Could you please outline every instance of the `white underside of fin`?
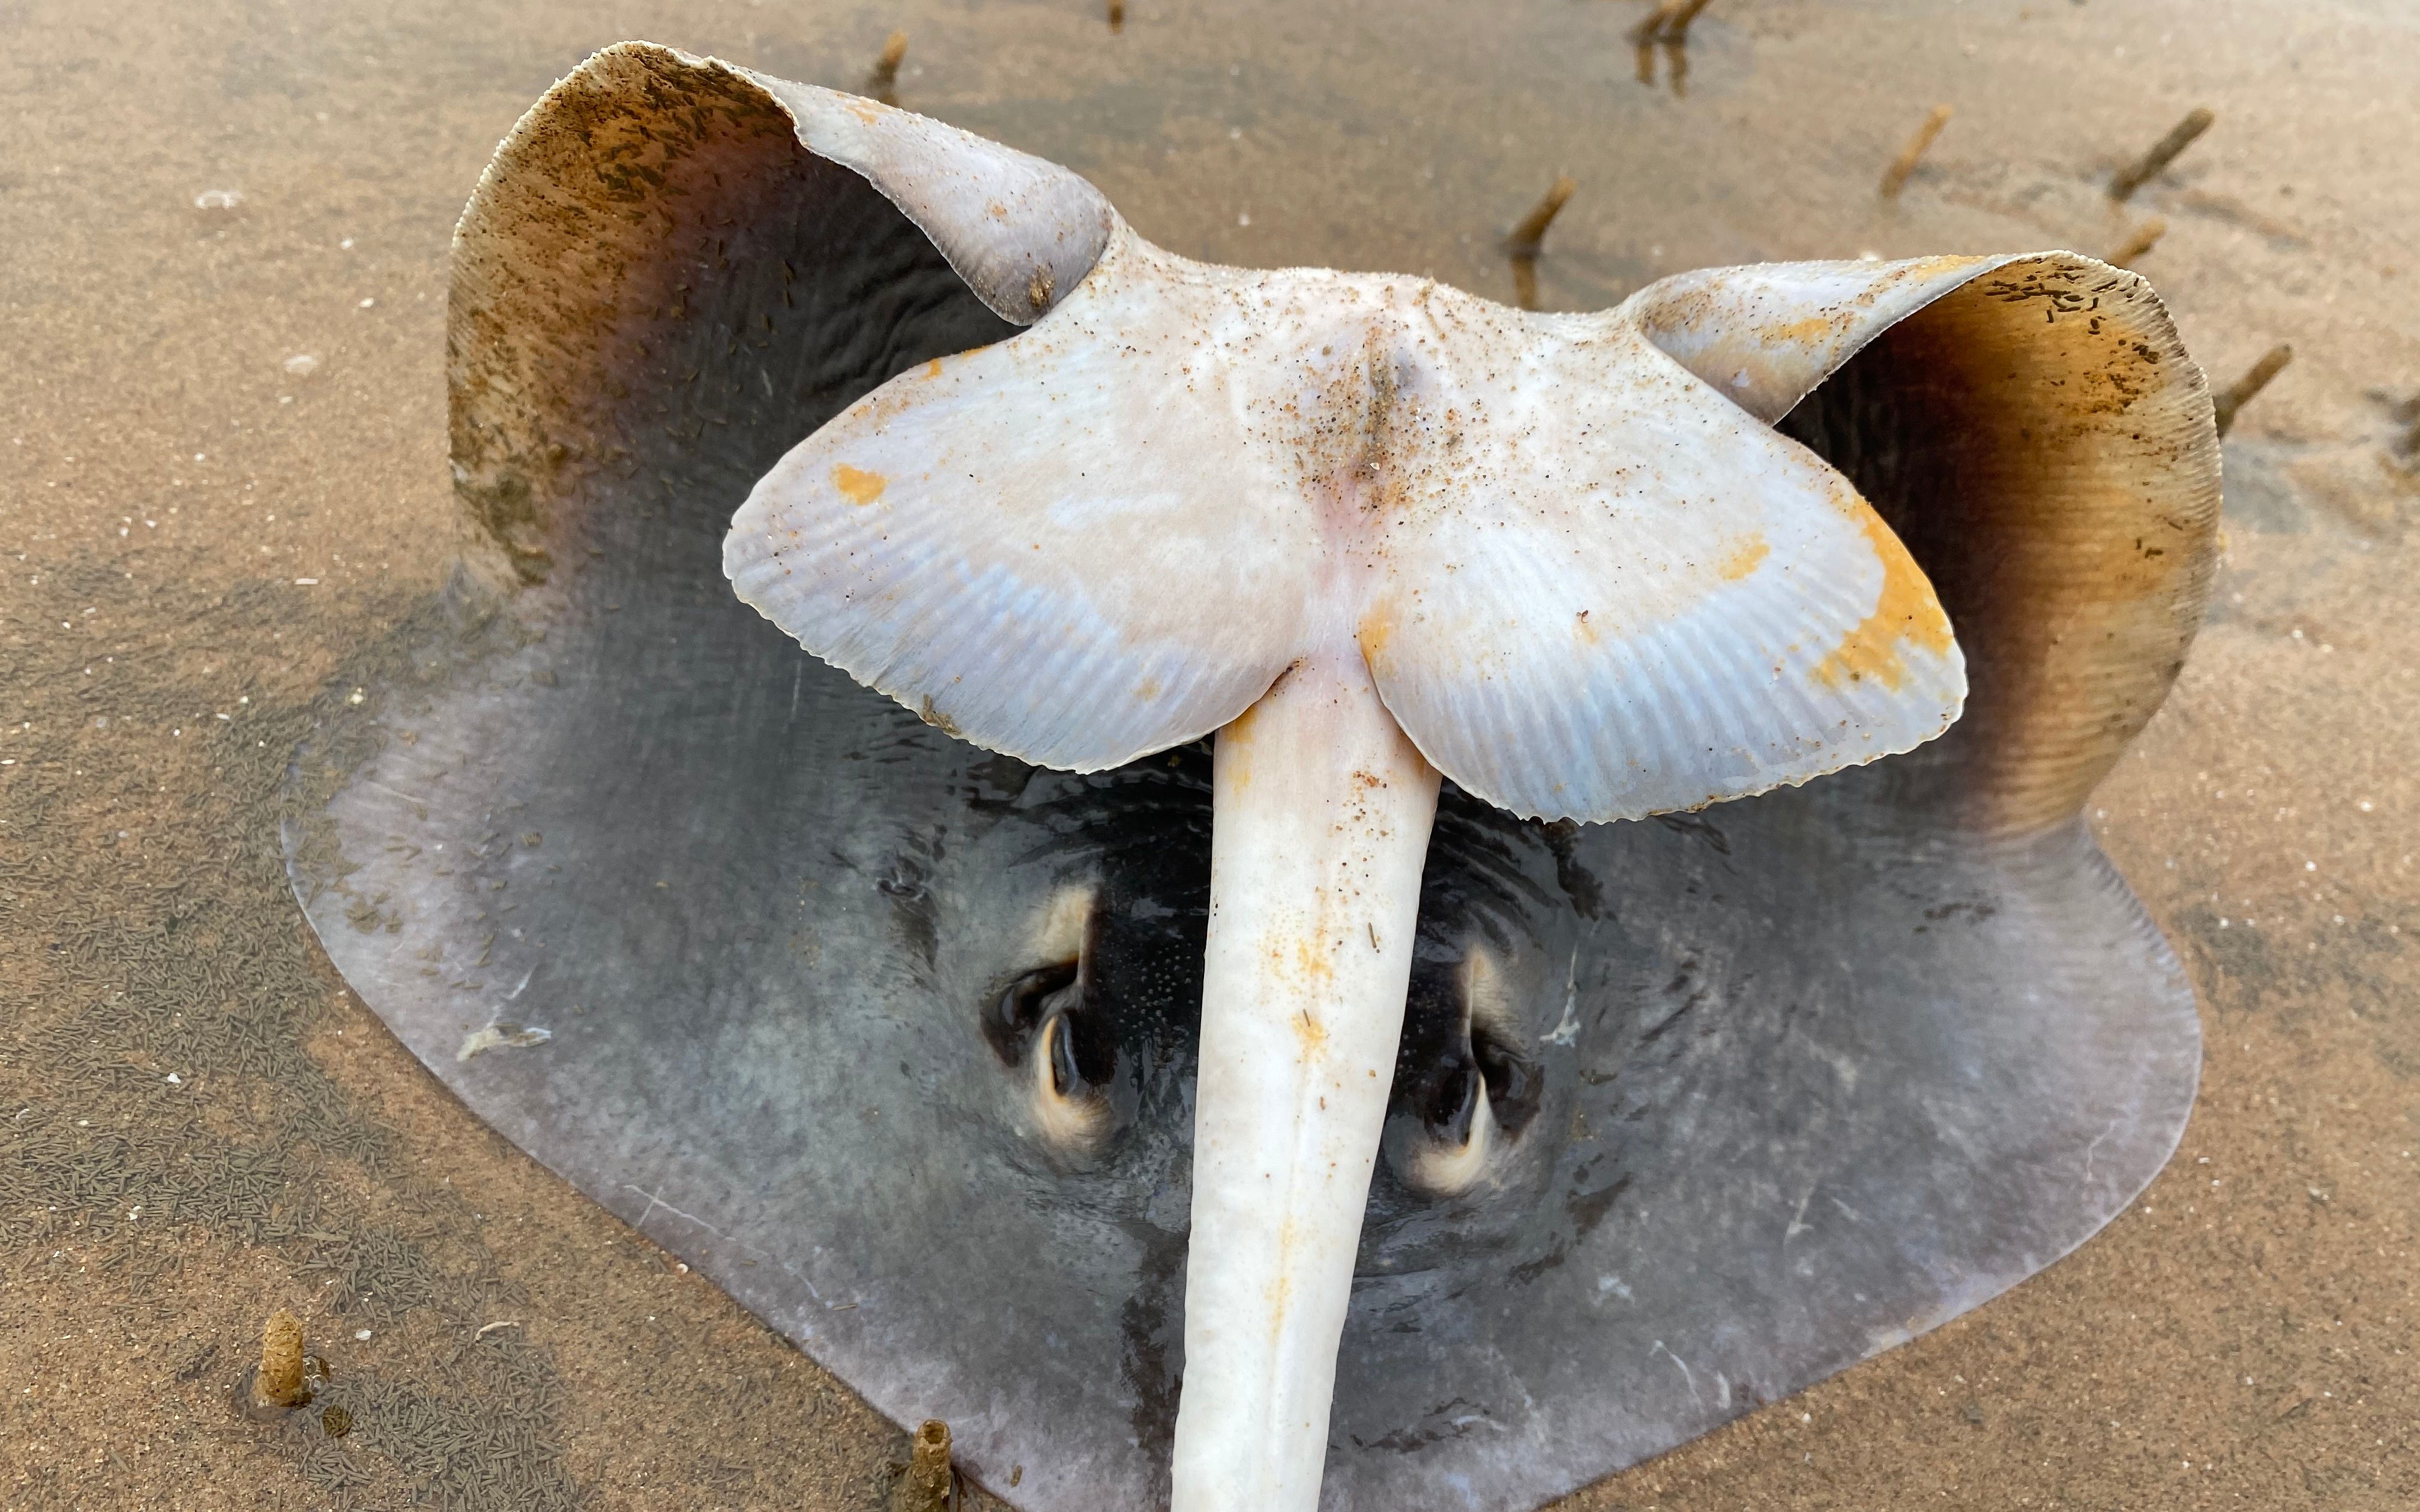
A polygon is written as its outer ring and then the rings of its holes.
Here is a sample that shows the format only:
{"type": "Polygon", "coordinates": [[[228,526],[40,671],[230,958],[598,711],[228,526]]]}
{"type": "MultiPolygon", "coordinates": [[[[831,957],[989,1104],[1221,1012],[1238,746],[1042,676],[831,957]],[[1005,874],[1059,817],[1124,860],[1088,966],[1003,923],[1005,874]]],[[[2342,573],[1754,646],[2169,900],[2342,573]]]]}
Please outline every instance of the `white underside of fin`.
{"type": "Polygon", "coordinates": [[[1925,579],[1844,479],[1657,350],[1623,316],[1529,316],[1419,278],[1210,268],[1164,254],[1121,227],[1084,284],[1024,335],[895,378],[800,444],[759,486],[733,523],[725,564],[740,594],[821,656],[966,739],[1047,765],[1098,770],[1209,733],[1241,714],[1294,660],[1359,643],[1388,707],[1430,761],[1473,792],[1517,812],[1604,820],[1683,808],[1795,781],[1920,744],[1956,717],[1963,665],[1925,579]]]}

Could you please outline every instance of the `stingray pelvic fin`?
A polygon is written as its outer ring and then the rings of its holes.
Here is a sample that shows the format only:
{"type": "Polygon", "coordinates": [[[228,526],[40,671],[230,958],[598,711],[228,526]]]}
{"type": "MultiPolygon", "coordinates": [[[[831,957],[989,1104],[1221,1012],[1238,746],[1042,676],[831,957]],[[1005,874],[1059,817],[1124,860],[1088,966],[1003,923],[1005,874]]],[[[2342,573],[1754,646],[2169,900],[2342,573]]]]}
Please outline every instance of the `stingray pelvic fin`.
{"type": "Polygon", "coordinates": [[[1097,770],[1208,733],[1241,714],[1290,665],[1353,642],[1388,708],[1429,761],[1468,791],[1522,815],[1602,821],[1689,808],[1807,780],[1929,741],[1955,719],[1965,687],[1957,641],[1921,570],[1843,477],[1682,371],[1616,312],[1585,323],[1535,317],[1411,277],[1214,268],[1165,253],[1122,227],[1082,290],[1017,338],[897,377],[792,450],[736,515],[724,557],[737,592],[815,654],[973,743],[1047,766],[1097,770]]]}
{"type": "Polygon", "coordinates": [[[1926,569],[1968,654],[1973,686],[1962,723],[1941,741],[1892,764],[1890,781],[1965,826],[2023,833],[2068,821],[2163,701],[2199,624],[2215,562],[2220,459],[2207,383],[2148,281],[2072,252],[2024,255],[1712,269],[1660,281],[1626,304],[1649,336],[1711,384],[1814,449],[1856,486],[1926,569]]]}

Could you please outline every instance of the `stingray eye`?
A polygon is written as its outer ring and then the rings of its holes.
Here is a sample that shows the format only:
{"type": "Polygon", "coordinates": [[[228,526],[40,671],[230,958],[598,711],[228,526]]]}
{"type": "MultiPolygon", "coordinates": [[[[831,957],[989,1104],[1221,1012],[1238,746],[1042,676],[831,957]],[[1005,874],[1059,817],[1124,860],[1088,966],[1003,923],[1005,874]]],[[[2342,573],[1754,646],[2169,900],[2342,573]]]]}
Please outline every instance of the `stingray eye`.
{"type": "Polygon", "coordinates": [[[1052,1016],[1062,998],[1071,994],[1079,974],[1079,962],[1069,960],[1029,970],[1012,980],[1001,993],[985,1014],[983,1026],[985,1038],[1004,1064],[1015,1065],[1024,1062],[1038,1034],[1052,1016]]]}
{"type": "Polygon", "coordinates": [[[1013,1072],[1013,1120],[1029,1135],[1060,1156],[1090,1156],[1103,1152],[1118,1121],[1111,1085],[1118,1065],[1115,1038],[1098,983],[1087,966],[1097,948],[1098,921],[1090,889],[1066,887],[1054,896],[1034,927],[1028,946],[1047,964],[1026,970],[1002,985],[984,1014],[983,1032],[1003,1066],[1013,1072]]]}
{"type": "Polygon", "coordinates": [[[1483,1086],[1489,1107],[1499,1127],[1509,1136],[1519,1136],[1537,1111],[1542,1086],[1538,1065],[1484,1026],[1474,1029],[1471,1040],[1473,1062],[1483,1086]]]}
{"type": "Polygon", "coordinates": [[[1034,1057],[1038,1073],[1047,1072],[1048,1082],[1047,1090],[1051,1095],[1063,1099],[1081,1095],[1085,1088],[1076,1059],[1076,1027],[1072,1016],[1063,1012],[1053,1014],[1043,1026],[1042,1053],[1034,1057]]]}
{"type": "Polygon", "coordinates": [[[1406,1185],[1433,1196],[1450,1197],[1471,1190],[1505,1157],[1537,1111],[1542,1084],[1537,1066],[1515,1047],[1518,1042],[1507,1026],[1513,1022],[1493,955],[1478,948],[1455,965],[1415,972],[1387,1143],[1388,1162],[1406,1185]]]}
{"type": "Polygon", "coordinates": [[[1021,1109],[1018,1121],[1045,1144],[1065,1155],[1089,1152],[1098,1146],[1110,1122],[1108,1102],[1101,1093],[1108,1068],[1095,1066],[1091,1041],[1099,1037],[1097,1026],[1085,1023],[1081,962],[1063,962],[1031,970],[1015,979],[999,995],[985,1016],[985,1035],[1002,1063],[1016,1073],[1021,1109]]]}
{"type": "Polygon", "coordinates": [[[1432,1138],[1447,1146],[1460,1146],[1468,1142],[1472,1119],[1480,1110],[1480,1100],[1485,1095],[1486,1085],[1475,1062],[1459,1056],[1434,1073],[1420,1100],[1419,1113],[1424,1129],[1432,1138]]]}
{"type": "Polygon", "coordinates": [[[1045,1144],[1062,1155],[1079,1156],[1100,1153],[1113,1126],[1112,1109],[1102,1082],[1087,1075],[1087,1026],[1078,1008],[1080,974],[1071,984],[1049,998],[1050,1008],[1031,1041],[1025,1064],[1028,1091],[1029,1129],[1045,1144]]]}

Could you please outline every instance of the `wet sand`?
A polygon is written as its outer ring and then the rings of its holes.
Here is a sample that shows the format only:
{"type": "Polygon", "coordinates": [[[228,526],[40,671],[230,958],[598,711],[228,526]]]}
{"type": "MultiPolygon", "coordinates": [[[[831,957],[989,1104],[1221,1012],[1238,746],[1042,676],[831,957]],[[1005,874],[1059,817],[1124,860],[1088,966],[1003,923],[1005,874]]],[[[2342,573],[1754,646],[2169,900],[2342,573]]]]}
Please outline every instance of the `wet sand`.
{"type": "Polygon", "coordinates": [[[491,146],[547,85],[597,45],[638,36],[853,88],[894,25],[911,37],[900,101],[1077,166],[1155,240],[1220,261],[1410,269],[1510,300],[1513,280],[1493,245],[1559,171],[1580,183],[1537,270],[1545,308],[1592,308],[1681,268],[1767,258],[2118,245],[2153,214],[2169,229],[2140,261],[2219,384],[2281,340],[2298,355],[2227,439],[2227,542],[2210,622],[2166,708],[2095,799],[2096,828],[2189,965],[2209,1040],[2201,1100],[2177,1159],[2131,1211],[2084,1249],[1977,1314],[1572,1499],[1571,1508],[2408,1506],[2420,1502],[2414,1228],[2420,1226],[2420,624],[2414,617],[2420,399],[2420,19],[2398,0],[2312,5],[2040,0],[1911,5],[1717,0],[1694,27],[1680,85],[1660,49],[1638,82],[1631,4],[1229,6],[1131,0],[1117,33],[1097,5],[701,6],[163,6],[0,2],[0,1504],[50,1507],[874,1507],[905,1436],[721,1294],[484,1129],[343,990],[286,890],[277,832],[287,757],[361,658],[440,584],[454,550],[442,380],[447,232],[491,146]],[[311,1415],[265,1428],[235,1418],[226,1396],[263,1318],[290,1305],[334,1372],[311,1415]],[[2108,174],[2198,103],[2219,123],[2121,211],[2099,193],[2108,174]],[[1882,169],[1936,100],[1958,112],[1892,206],[1874,193],[1882,169]]]}

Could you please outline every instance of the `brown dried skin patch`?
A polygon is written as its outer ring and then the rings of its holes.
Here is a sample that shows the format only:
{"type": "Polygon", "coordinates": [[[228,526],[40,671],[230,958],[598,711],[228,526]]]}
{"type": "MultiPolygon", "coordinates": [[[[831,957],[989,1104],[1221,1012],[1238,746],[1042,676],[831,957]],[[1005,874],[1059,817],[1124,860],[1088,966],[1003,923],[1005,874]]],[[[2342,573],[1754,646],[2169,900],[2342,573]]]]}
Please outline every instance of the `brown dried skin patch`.
{"type": "MultiPolygon", "coordinates": [[[[2159,704],[2197,626],[2215,557],[2217,453],[2207,388],[2155,296],[2139,277],[2071,253],[2033,256],[1925,259],[1882,270],[1838,263],[1712,270],[1668,278],[1630,301],[1649,336],[1717,390],[1809,445],[1864,492],[1935,587],[1975,670],[1969,707],[1952,736],[1899,764],[1896,779],[1918,785],[1949,813],[1987,828],[2037,829],[2067,819],[2159,704]]],[[[1880,608],[1826,674],[1888,671],[1887,619],[1880,608]]]]}
{"type": "Polygon", "coordinates": [[[2069,254],[2012,263],[1981,275],[1884,332],[1781,423],[1855,483],[1931,581],[1967,655],[1972,689],[1964,717],[1947,737],[1899,763],[1899,779],[1922,787],[1949,814],[1989,829],[2031,830],[2068,820],[2160,705],[2198,627],[2215,560],[2219,471],[2207,387],[2149,285],[2138,277],[2069,254]]]}
{"type": "Polygon", "coordinates": [[[795,117],[749,77],[654,47],[629,46],[600,54],[549,94],[499,149],[464,215],[453,254],[447,347],[452,454],[468,557],[494,583],[535,583],[594,538],[569,502],[599,471],[620,483],[684,448],[738,450],[742,465],[761,471],[799,432],[751,424],[763,409],[828,411],[854,393],[870,350],[893,373],[935,358],[927,351],[887,352],[908,317],[964,301],[946,352],[995,342],[1014,329],[980,307],[930,240],[862,177],[806,150],[795,117]]]}
{"type": "MultiPolygon", "coordinates": [[[[882,354],[934,308],[972,295],[950,352],[998,340],[1079,282],[1107,235],[1109,212],[1091,187],[1064,170],[875,103],[769,80],[658,46],[629,42],[596,54],[535,105],[495,154],[463,214],[454,249],[448,347],[453,464],[470,555],[495,581],[540,582],[582,535],[565,502],[598,470],[620,482],[663,458],[634,433],[668,425],[680,441],[755,452],[796,437],[750,428],[745,409],[831,406],[856,392],[870,350],[882,354]],[[1007,203],[997,217],[967,202],[970,184],[988,183],[1007,203]],[[857,171],[803,145],[802,137],[857,163],[857,171]]],[[[897,354],[892,373],[928,356],[897,354]]]]}
{"type": "Polygon", "coordinates": [[[471,208],[454,257],[448,360],[457,490],[480,559],[501,560],[520,581],[542,581],[566,543],[552,502],[575,486],[580,469],[613,465],[628,455],[612,439],[613,404],[629,393],[625,373],[685,355],[654,330],[672,336],[706,316],[707,289],[691,286],[697,268],[659,257],[665,228],[745,208],[717,200],[718,180],[743,202],[798,151],[790,119],[757,91],[721,72],[683,80],[683,110],[643,111],[613,82],[613,73],[629,74],[636,99],[664,99],[664,84],[647,79],[648,59],[635,58],[566,80],[500,149],[471,208]]]}

